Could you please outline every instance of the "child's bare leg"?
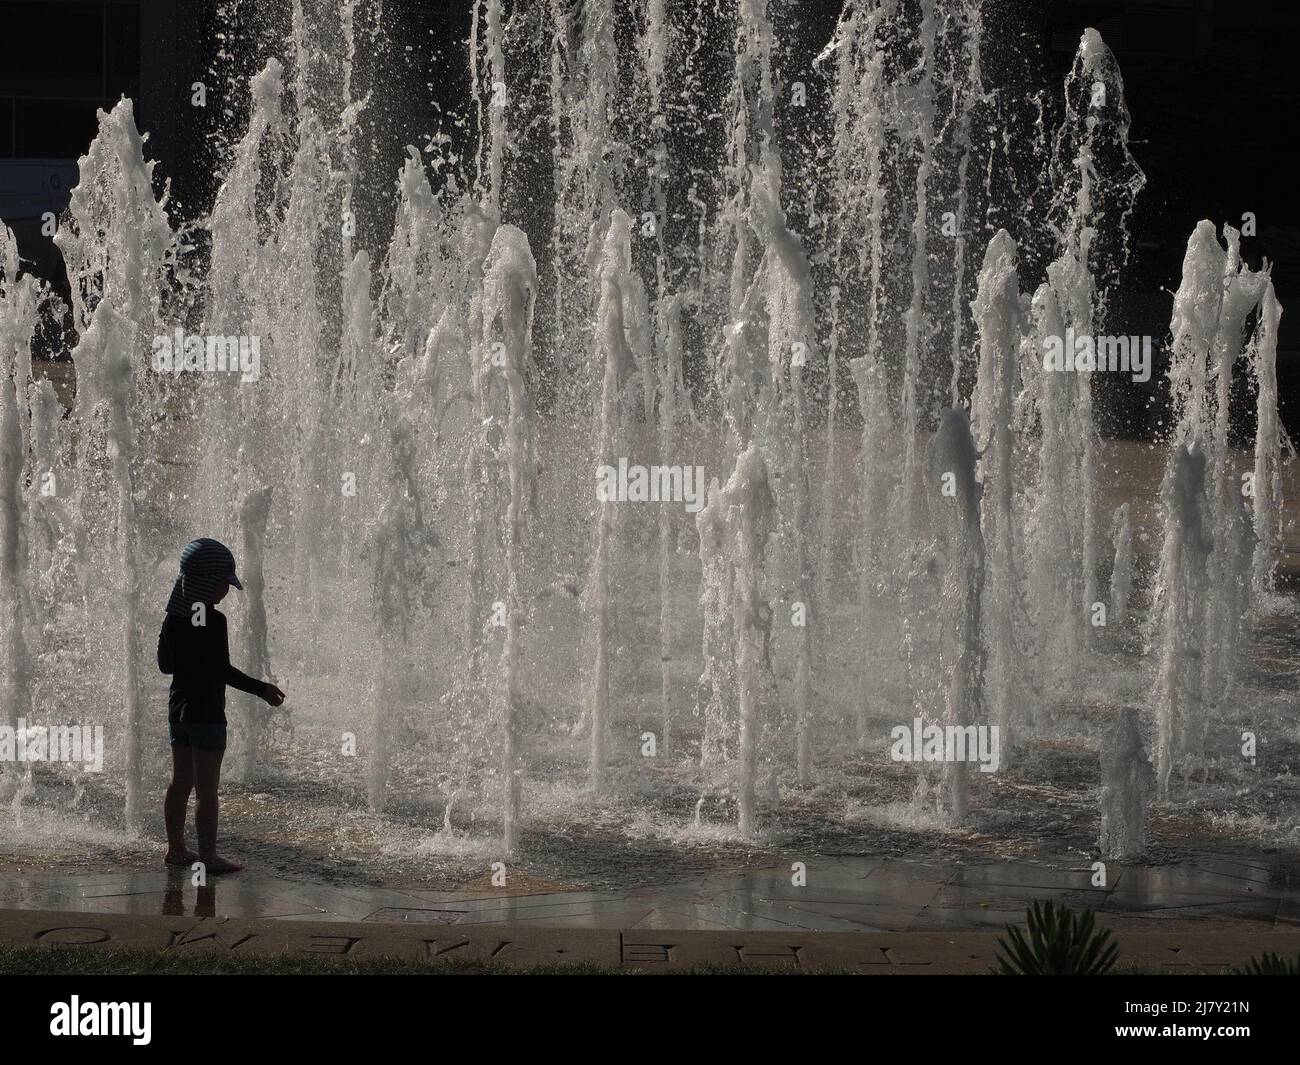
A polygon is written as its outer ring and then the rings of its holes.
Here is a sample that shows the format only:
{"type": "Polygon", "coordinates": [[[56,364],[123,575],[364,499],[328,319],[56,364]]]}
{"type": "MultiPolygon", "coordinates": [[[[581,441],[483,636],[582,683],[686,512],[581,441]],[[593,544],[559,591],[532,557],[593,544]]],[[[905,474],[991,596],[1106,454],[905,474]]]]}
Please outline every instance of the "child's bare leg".
{"type": "Polygon", "coordinates": [[[194,786],[194,778],[192,749],[188,747],[172,746],[173,768],[171,781],[166,791],[164,803],[164,817],[168,842],[168,848],[165,860],[167,864],[182,865],[198,860],[198,855],[186,847],[184,835],[185,822],[189,798],[194,786]]]}
{"type": "Polygon", "coordinates": [[[218,792],[221,764],[224,754],[223,750],[205,750],[194,748],[193,756],[196,790],[196,821],[199,849],[199,859],[206,867],[206,872],[212,874],[240,871],[242,866],[219,857],[216,852],[216,841],[219,809],[218,792]]]}

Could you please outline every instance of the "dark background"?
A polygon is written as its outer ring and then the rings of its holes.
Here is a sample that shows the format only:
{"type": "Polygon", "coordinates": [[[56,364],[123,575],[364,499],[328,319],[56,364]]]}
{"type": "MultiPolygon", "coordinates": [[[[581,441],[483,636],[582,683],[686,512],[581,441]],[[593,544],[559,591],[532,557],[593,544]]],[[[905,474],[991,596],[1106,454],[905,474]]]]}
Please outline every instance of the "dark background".
{"type": "MultiPolygon", "coordinates": [[[[1132,122],[1132,149],[1148,179],[1133,217],[1134,249],[1123,294],[1126,331],[1165,336],[1187,238],[1199,218],[1240,226],[1243,212],[1255,213],[1259,235],[1242,243],[1252,267],[1269,259],[1279,299],[1297,309],[1283,318],[1279,367],[1284,421],[1294,437],[1300,430],[1300,213],[1290,149],[1300,105],[1300,4],[1283,0],[1168,0],[1164,2],[1079,2],[1075,0],[993,0],[985,5],[985,73],[992,86],[1060,87],[1083,28],[1095,26],[1120,60],[1132,122]]],[[[132,96],[160,176],[172,178],[175,213],[196,219],[209,207],[228,146],[241,133],[244,111],[236,97],[265,54],[275,53],[285,26],[247,0],[0,0],[0,216],[18,233],[23,254],[46,277],[58,275],[57,258],[39,232],[40,211],[63,209],[76,164],[95,133],[95,108],[111,106],[122,95],[132,96]],[[206,113],[190,107],[191,84],[198,79],[217,89],[206,113]],[[256,44],[222,57],[217,26],[256,44]],[[230,86],[231,98],[222,103],[221,84],[230,86]]],[[[460,136],[469,93],[464,44],[469,32],[469,0],[385,0],[385,43],[363,44],[364,60],[402,107],[381,109],[370,130],[375,168],[396,175],[407,143],[422,144],[438,127],[460,136]]],[[[791,53],[814,53],[830,38],[842,0],[801,0],[799,18],[808,39],[790,44],[791,53]]],[[[1122,387],[1110,401],[1126,424],[1142,424],[1151,395],[1122,387]]],[[[391,188],[384,182],[370,208],[374,228],[391,216],[391,188]]]]}

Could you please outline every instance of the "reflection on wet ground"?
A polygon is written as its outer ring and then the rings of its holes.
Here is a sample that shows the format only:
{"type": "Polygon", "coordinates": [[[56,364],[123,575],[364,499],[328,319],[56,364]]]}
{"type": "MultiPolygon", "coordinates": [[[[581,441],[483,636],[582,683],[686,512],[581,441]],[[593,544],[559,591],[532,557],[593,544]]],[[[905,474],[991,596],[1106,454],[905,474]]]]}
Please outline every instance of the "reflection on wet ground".
{"type": "Polygon", "coordinates": [[[316,883],[245,873],[194,886],[190,869],[84,875],[0,875],[0,908],[247,918],[362,920],[446,924],[524,923],[550,927],[852,931],[988,930],[1020,922],[1030,900],[1052,898],[1078,909],[1095,909],[1102,924],[1128,928],[1173,920],[1248,925],[1253,929],[1300,927],[1300,881],[1266,863],[1207,857],[1161,867],[1109,865],[1107,887],[1091,887],[1095,874],[1090,864],[1069,868],[1030,864],[943,864],[872,858],[825,859],[808,863],[805,886],[795,886],[796,873],[785,867],[741,874],[708,874],[669,885],[607,892],[467,888],[443,892],[316,883]]]}

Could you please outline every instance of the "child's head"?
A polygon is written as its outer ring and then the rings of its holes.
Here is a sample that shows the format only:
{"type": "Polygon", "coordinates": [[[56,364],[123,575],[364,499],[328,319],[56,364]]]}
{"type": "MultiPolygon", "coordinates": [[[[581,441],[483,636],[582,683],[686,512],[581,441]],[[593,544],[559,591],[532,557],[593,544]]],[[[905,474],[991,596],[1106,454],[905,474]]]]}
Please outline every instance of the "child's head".
{"type": "Polygon", "coordinates": [[[236,573],[233,553],[223,544],[211,538],[200,538],[189,543],[181,552],[180,571],[167,607],[167,613],[185,617],[190,613],[195,603],[214,605],[224,599],[231,587],[243,590],[236,573]]]}

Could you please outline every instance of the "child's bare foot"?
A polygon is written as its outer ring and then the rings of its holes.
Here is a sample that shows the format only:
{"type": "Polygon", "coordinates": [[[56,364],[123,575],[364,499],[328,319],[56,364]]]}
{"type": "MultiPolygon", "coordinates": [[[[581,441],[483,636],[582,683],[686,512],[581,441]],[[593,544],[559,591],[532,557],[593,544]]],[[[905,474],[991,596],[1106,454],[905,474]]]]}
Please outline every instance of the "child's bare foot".
{"type": "Polygon", "coordinates": [[[167,865],[180,866],[187,866],[199,860],[198,853],[183,847],[180,851],[169,849],[166,854],[164,860],[167,865]]]}
{"type": "Polygon", "coordinates": [[[213,875],[242,871],[243,866],[215,855],[206,859],[197,859],[205,865],[206,873],[213,875]]]}

